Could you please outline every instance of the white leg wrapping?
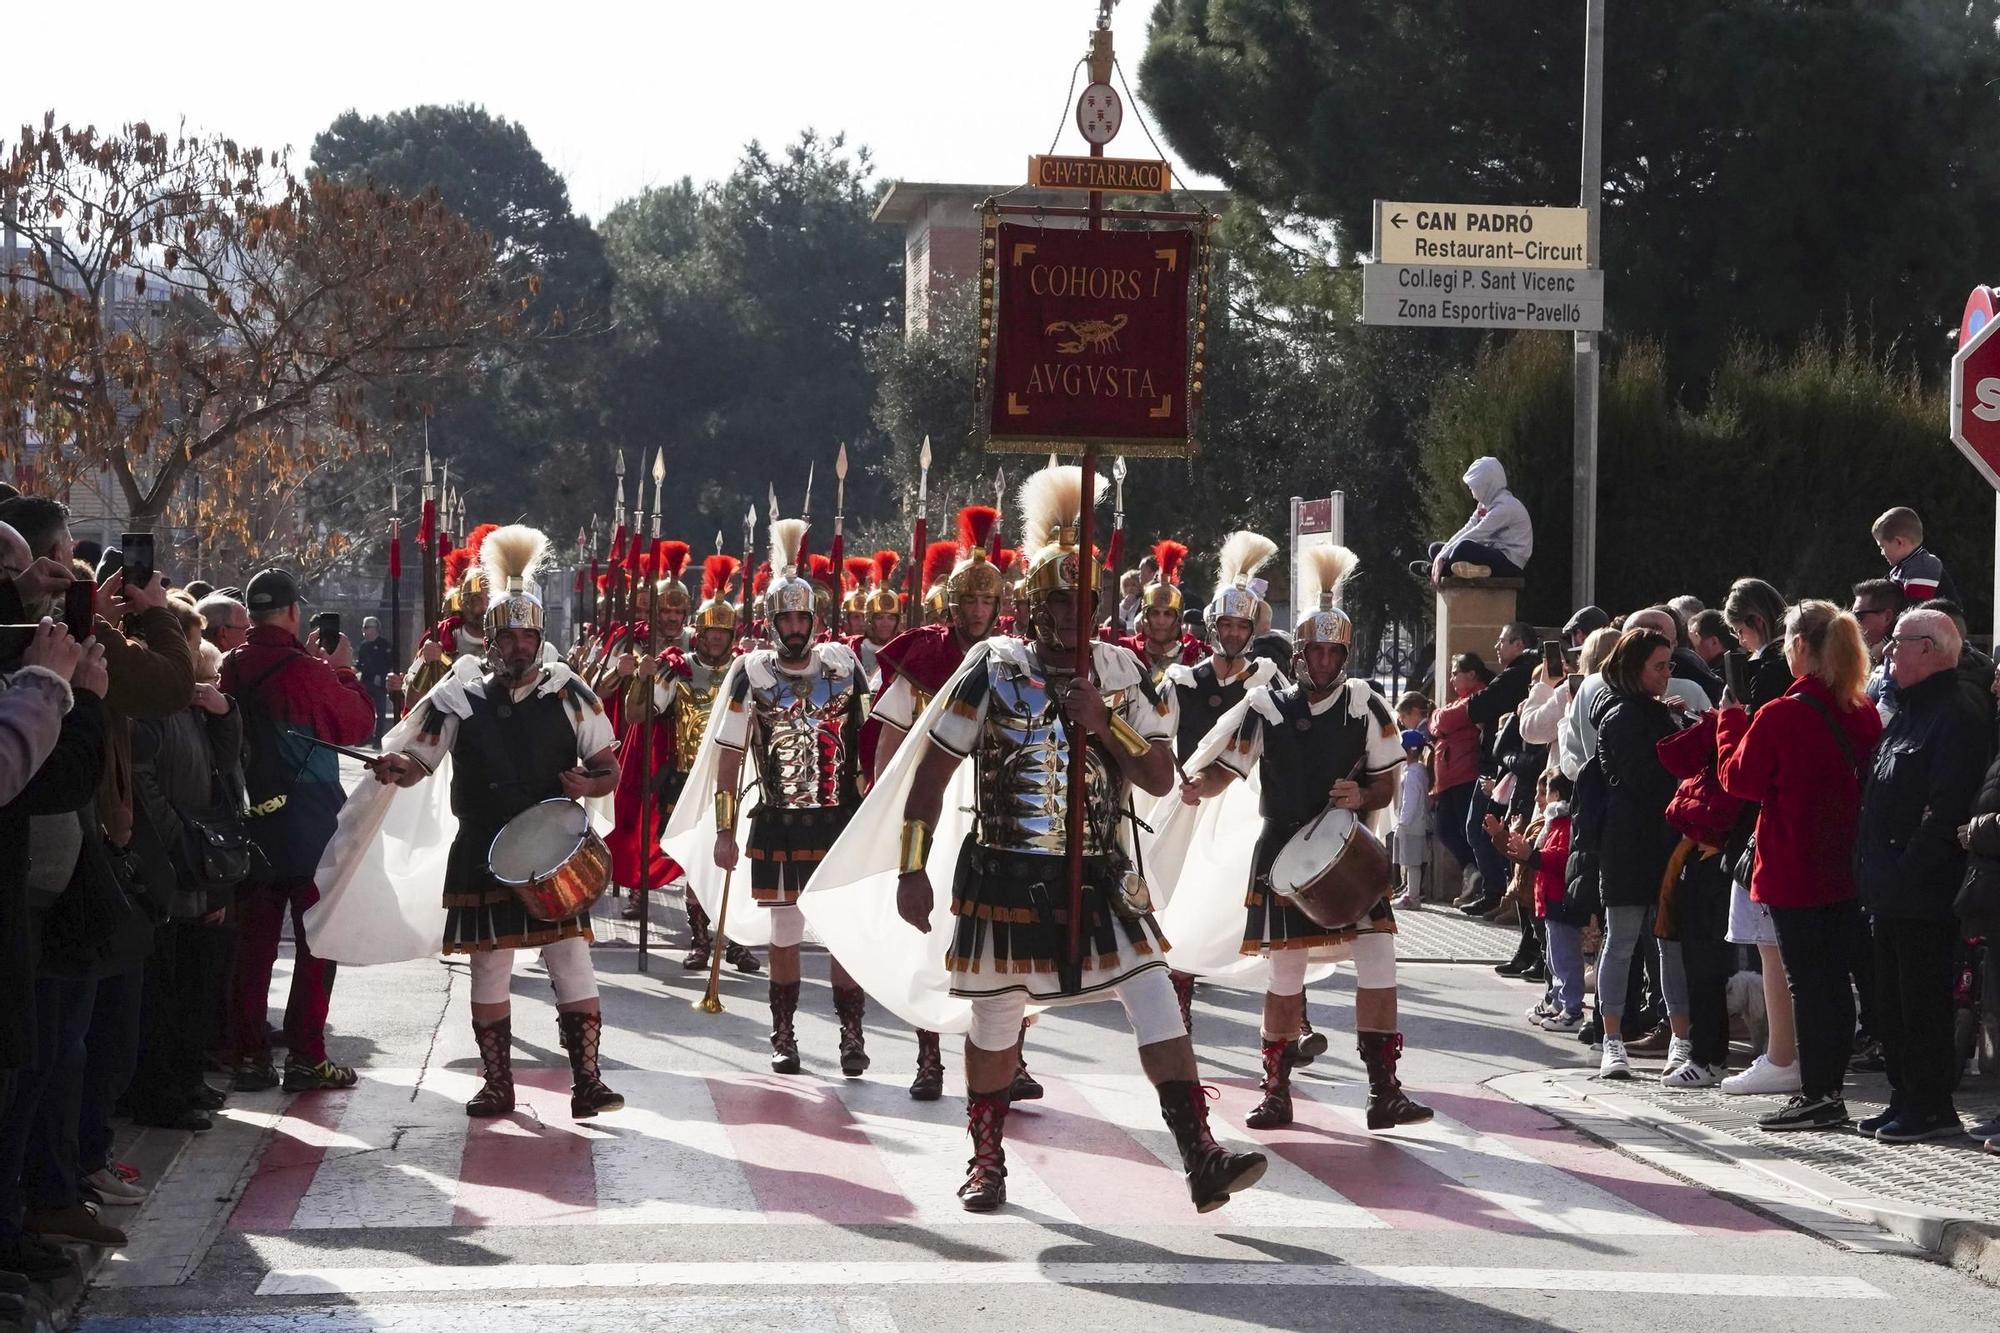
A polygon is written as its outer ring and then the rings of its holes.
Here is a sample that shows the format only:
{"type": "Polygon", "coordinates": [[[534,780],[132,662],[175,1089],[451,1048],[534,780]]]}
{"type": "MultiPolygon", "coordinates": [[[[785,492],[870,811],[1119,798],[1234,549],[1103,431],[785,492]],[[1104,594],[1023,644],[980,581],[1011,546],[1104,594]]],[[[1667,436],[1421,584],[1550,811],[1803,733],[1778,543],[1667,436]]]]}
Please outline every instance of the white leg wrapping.
{"type": "Polygon", "coordinates": [[[1153,968],[1128,978],[1118,988],[1118,996],[1140,1047],[1185,1037],[1188,1031],[1182,1021],[1177,997],[1166,968],[1153,968]]]}
{"type": "Polygon", "coordinates": [[[1387,933],[1364,932],[1355,939],[1352,953],[1355,969],[1357,987],[1365,989],[1393,989],[1398,985],[1395,952],[1395,935],[1387,933]]]}
{"type": "Polygon", "coordinates": [[[972,1000],[971,1021],[968,1036],[972,1045],[983,1051],[1002,1052],[1012,1048],[1019,1039],[1028,996],[1017,991],[1003,994],[977,997],[972,1000]]]}
{"type": "Polygon", "coordinates": [[[568,1004],[598,998],[599,992],[589,951],[589,942],[581,936],[572,936],[544,946],[541,951],[542,960],[559,1004],[568,1004]]]}
{"type": "Polygon", "coordinates": [[[1268,993],[1275,996],[1286,997],[1303,994],[1310,950],[1305,949],[1271,950],[1269,957],[1270,973],[1268,993]]]}
{"type": "Polygon", "coordinates": [[[514,949],[497,949],[471,953],[469,959],[471,978],[471,1003],[486,1005],[509,1003],[510,998],[511,978],[514,955],[514,949]]]}
{"type": "Polygon", "coordinates": [[[802,912],[795,906],[777,906],[769,909],[772,923],[772,946],[777,947],[796,947],[802,943],[805,931],[805,922],[802,912]]]}

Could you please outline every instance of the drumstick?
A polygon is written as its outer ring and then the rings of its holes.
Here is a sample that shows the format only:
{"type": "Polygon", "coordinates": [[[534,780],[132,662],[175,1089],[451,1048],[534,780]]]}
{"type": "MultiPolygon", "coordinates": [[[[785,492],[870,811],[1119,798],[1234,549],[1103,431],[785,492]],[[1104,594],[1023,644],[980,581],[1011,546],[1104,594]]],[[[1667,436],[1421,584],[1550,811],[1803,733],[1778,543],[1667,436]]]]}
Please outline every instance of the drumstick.
{"type": "Polygon", "coordinates": [[[356,760],[371,768],[388,756],[379,753],[375,754],[322,740],[308,733],[294,729],[288,729],[288,735],[317,747],[327,749],[339,754],[356,760]]]}
{"type": "MultiPolygon", "coordinates": [[[[541,780],[523,780],[519,781],[495,782],[488,785],[490,790],[509,790],[523,787],[544,785],[541,780]]],[[[581,769],[582,776],[588,779],[596,779],[609,776],[612,770],[608,768],[581,769]]]]}

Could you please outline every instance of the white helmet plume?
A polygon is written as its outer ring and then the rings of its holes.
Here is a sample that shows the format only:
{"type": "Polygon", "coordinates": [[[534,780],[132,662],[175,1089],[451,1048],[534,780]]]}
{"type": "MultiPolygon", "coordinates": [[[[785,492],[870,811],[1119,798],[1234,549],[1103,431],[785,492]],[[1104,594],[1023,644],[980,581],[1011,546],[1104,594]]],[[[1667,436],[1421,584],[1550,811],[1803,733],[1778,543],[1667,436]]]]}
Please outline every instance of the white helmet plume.
{"type": "Polygon", "coordinates": [[[1329,609],[1338,605],[1342,585],[1358,565],[1358,557],[1350,549],[1340,545],[1326,545],[1306,548],[1296,604],[1308,615],[1315,609],[1329,609]]]}
{"type": "MultiPolygon", "coordinates": [[[[1065,538],[1073,543],[1082,512],[1082,490],[1081,469],[1073,465],[1051,465],[1029,475],[1019,491],[1019,504],[1023,525],[1022,550],[1032,555],[1065,538]]],[[[1101,501],[1110,486],[1102,472],[1095,475],[1095,500],[1101,501]]]]}
{"type": "Polygon", "coordinates": [[[778,519],[769,524],[769,546],[768,559],[774,581],[796,572],[799,561],[799,555],[810,524],[805,520],[799,518],[778,519]]]}
{"type": "Polygon", "coordinates": [[[486,536],[480,551],[480,564],[487,577],[487,586],[496,597],[510,591],[536,591],[536,578],[548,557],[549,543],[545,533],[526,525],[514,524],[498,528],[486,536]]]}
{"type": "Polygon", "coordinates": [[[1250,579],[1279,549],[1276,543],[1263,535],[1247,530],[1238,530],[1226,539],[1220,551],[1217,592],[1238,586],[1247,586],[1250,579]]]}

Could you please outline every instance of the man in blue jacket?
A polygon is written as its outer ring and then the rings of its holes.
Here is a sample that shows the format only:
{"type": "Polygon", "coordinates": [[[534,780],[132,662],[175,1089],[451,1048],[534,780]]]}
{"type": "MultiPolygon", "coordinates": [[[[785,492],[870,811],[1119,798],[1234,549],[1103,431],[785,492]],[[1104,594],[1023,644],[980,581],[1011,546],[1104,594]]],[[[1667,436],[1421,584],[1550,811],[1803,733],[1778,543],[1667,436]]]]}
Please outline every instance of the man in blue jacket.
{"type": "Polygon", "coordinates": [[[1883,1143],[1907,1143],[1963,1133],[1951,1096],[1955,1056],[1952,1040],[1953,963],[1957,928],[1952,904],[1966,868],[1955,830],[1966,821],[1991,753],[1991,728],[1957,686],[1956,671],[1962,648],[1961,635],[1948,614],[1919,608],[1902,614],[1888,645],[1888,663],[1899,705],[1882,734],[1863,792],[1855,856],[1857,883],[1872,922],[1877,996],[1875,1023],[1893,1092],[1888,1109],[1857,1126],[1883,1143]]]}

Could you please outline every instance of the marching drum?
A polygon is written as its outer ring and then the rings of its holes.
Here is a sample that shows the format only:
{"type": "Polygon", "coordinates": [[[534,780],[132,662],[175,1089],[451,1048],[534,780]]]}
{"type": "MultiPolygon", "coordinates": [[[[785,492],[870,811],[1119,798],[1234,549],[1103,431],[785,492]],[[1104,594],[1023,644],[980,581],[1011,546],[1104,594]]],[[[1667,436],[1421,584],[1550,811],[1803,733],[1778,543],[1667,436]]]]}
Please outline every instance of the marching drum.
{"type": "Polygon", "coordinates": [[[1383,846],[1356,812],[1329,807],[1293,835],[1279,852],[1267,876],[1272,890],[1321,926],[1338,929],[1365,921],[1372,908],[1389,890],[1389,863],[1383,846]]]}
{"type": "Polygon", "coordinates": [[[577,801],[556,797],[529,807],[509,820],[496,837],[489,851],[489,871],[493,878],[510,889],[530,918],[545,922],[562,921],[587,911],[609,885],[611,860],[605,844],[592,828],[587,814],[577,801]]]}

